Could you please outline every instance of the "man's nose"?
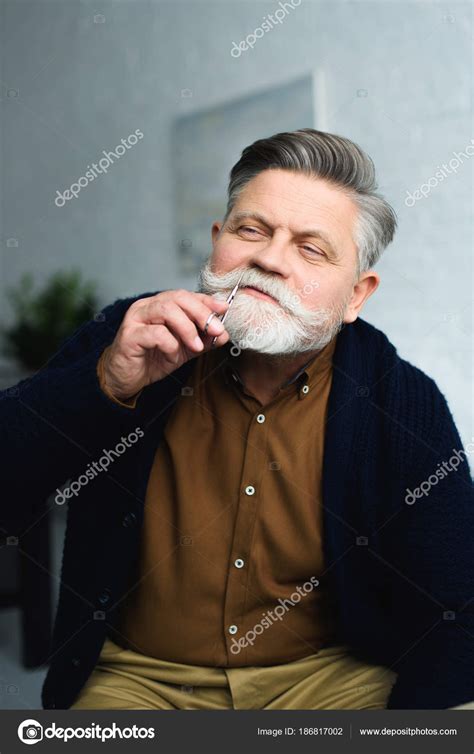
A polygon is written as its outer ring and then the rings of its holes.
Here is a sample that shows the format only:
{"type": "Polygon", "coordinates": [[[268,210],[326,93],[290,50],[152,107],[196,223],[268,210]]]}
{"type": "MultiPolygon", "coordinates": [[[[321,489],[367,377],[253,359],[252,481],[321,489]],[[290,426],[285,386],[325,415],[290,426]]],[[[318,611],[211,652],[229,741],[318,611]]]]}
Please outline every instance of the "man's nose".
{"type": "Polygon", "coordinates": [[[270,273],[278,274],[284,277],[288,276],[291,270],[291,247],[288,239],[281,235],[274,233],[272,237],[262,244],[258,244],[259,248],[254,250],[249,261],[251,265],[259,266],[267,272],[270,273]]]}

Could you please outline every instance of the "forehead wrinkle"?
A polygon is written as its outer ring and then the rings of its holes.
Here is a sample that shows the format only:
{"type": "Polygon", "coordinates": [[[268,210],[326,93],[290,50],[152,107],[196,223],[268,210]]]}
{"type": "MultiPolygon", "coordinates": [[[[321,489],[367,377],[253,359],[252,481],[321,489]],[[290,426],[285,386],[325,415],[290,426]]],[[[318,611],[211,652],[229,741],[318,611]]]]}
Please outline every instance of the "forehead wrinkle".
{"type": "MultiPolygon", "coordinates": [[[[265,187],[253,188],[244,199],[262,208],[261,214],[267,216],[266,203],[264,200],[265,196],[269,197],[271,205],[276,199],[280,203],[287,212],[291,212],[291,208],[287,205],[294,205],[298,208],[307,207],[309,211],[313,213],[317,211],[324,216],[328,216],[331,221],[335,221],[337,228],[341,226],[340,218],[341,208],[333,205],[336,203],[336,197],[330,197],[329,203],[326,195],[316,199],[311,193],[309,188],[302,188],[300,182],[295,190],[300,194],[295,198],[288,196],[282,196],[281,191],[265,187]]],[[[337,191],[338,195],[342,200],[344,204],[343,213],[348,209],[348,213],[351,219],[357,214],[357,209],[350,198],[343,192],[337,191]]],[[[348,228],[348,233],[352,238],[352,229],[348,228]]],[[[236,212],[241,211],[238,204],[235,208],[236,212]]],[[[243,211],[248,213],[256,211],[249,209],[243,211]]],[[[270,226],[270,221],[267,219],[266,224],[270,226]]],[[[270,207],[269,214],[273,213],[270,207]]]]}

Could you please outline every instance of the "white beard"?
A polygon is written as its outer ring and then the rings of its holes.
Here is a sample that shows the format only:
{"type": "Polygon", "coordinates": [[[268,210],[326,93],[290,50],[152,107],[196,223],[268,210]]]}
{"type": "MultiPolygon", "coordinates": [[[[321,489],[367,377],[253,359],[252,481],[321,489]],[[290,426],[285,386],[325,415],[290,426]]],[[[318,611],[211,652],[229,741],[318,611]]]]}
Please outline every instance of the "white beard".
{"type": "MultiPolygon", "coordinates": [[[[329,343],[341,328],[348,299],[335,307],[309,310],[301,305],[299,295],[289,291],[282,281],[275,277],[270,278],[255,268],[249,268],[244,273],[239,289],[229,310],[224,325],[229,334],[231,341],[242,350],[248,350],[270,355],[291,356],[307,351],[320,350],[329,343]],[[276,302],[266,301],[240,289],[251,284],[261,288],[267,293],[275,297],[276,302]]],[[[226,300],[229,292],[235,286],[243,270],[238,269],[224,275],[217,275],[211,271],[209,259],[200,271],[199,291],[211,295],[220,300],[226,300]]]]}

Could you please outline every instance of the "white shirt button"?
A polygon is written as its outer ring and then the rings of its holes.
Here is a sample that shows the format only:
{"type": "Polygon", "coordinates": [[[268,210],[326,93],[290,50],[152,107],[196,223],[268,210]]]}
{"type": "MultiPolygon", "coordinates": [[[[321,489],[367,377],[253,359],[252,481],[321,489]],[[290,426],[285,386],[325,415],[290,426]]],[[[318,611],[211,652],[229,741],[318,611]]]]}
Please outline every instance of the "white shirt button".
{"type": "Polygon", "coordinates": [[[234,563],[235,567],[240,569],[241,568],[244,566],[244,560],[240,558],[239,558],[234,561],[234,563]]]}
{"type": "Polygon", "coordinates": [[[255,489],[253,486],[249,485],[245,487],[245,493],[248,495],[252,495],[255,493],[255,489]]]}
{"type": "Polygon", "coordinates": [[[304,385],[301,390],[303,394],[307,394],[309,391],[309,387],[308,385],[304,385]]]}
{"type": "Polygon", "coordinates": [[[257,422],[262,424],[263,423],[265,422],[265,418],[266,418],[264,414],[260,414],[258,415],[257,416],[257,422]]]}
{"type": "Polygon", "coordinates": [[[239,628],[235,625],[230,625],[228,629],[229,633],[233,635],[237,633],[238,629],[239,628]]]}

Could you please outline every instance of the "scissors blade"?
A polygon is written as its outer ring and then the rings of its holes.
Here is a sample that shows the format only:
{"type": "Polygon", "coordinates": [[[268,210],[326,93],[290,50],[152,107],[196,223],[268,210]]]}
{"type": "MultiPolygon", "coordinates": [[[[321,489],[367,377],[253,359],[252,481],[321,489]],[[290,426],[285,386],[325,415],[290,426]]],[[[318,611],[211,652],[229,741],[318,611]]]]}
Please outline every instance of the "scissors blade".
{"type": "MultiPolygon", "coordinates": [[[[236,284],[229,295],[226,301],[229,305],[227,310],[221,319],[221,322],[224,323],[230,308],[233,302],[241,281],[244,274],[243,271],[236,284]]],[[[216,341],[219,336],[215,336],[212,341],[211,346],[212,347],[214,346],[216,341]]]]}
{"type": "Polygon", "coordinates": [[[239,286],[241,280],[243,276],[243,272],[236,285],[231,292],[226,302],[230,304],[227,310],[224,314],[221,320],[223,324],[225,320],[229,311],[230,307],[232,304],[239,286]]]}

